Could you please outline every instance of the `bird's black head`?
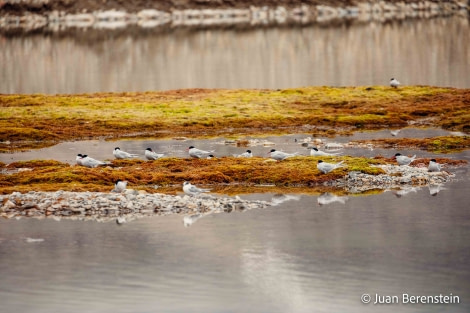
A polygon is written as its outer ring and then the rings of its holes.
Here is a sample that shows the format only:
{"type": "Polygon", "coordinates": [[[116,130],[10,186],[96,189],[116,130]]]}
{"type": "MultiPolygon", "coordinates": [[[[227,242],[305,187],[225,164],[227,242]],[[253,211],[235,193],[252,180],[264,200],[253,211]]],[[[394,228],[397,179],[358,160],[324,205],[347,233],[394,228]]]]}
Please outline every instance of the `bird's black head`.
{"type": "Polygon", "coordinates": [[[114,151],[115,150],[120,150],[120,148],[119,147],[115,147],[114,151]]]}
{"type": "Polygon", "coordinates": [[[391,80],[394,80],[394,78],[391,78],[391,80]]]}
{"type": "Polygon", "coordinates": [[[147,148],[146,151],[152,151],[152,149],[151,148],[147,148]]]}
{"type": "Polygon", "coordinates": [[[400,153],[396,153],[395,156],[395,157],[400,156],[402,155],[400,153]]]}
{"type": "Polygon", "coordinates": [[[323,161],[322,160],[318,160],[318,164],[323,163],[323,161]]]}
{"type": "Polygon", "coordinates": [[[246,152],[251,153],[251,150],[246,150],[246,152]]]}
{"type": "Polygon", "coordinates": [[[271,149],[270,153],[271,151],[271,153],[277,151],[275,149],[271,149]]]}
{"type": "Polygon", "coordinates": [[[121,180],[119,179],[115,181],[116,186],[120,181],[121,183],[121,180]]]}
{"type": "Polygon", "coordinates": [[[76,155],[79,157],[83,157],[83,155],[79,153],[79,154],[76,155]]]}
{"type": "Polygon", "coordinates": [[[85,158],[89,155],[82,155],[82,158],[85,158]]]}
{"type": "Polygon", "coordinates": [[[432,159],[429,161],[436,162],[437,162],[436,159],[432,159]]]}
{"type": "Polygon", "coordinates": [[[314,147],[310,148],[316,151],[318,151],[318,148],[314,147]]]}

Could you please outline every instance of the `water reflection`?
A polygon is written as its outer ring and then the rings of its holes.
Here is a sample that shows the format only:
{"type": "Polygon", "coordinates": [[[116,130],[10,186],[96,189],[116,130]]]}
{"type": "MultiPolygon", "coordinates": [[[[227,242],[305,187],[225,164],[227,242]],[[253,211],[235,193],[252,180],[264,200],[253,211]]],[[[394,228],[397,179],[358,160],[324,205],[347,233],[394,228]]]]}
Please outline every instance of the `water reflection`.
{"type": "Polygon", "coordinates": [[[320,205],[325,205],[337,202],[343,204],[348,200],[348,197],[346,196],[337,196],[333,194],[329,193],[322,193],[317,199],[317,203],[320,205]]]}
{"type": "MultiPolygon", "coordinates": [[[[301,196],[296,201],[287,201],[272,209],[208,215],[197,220],[197,227],[183,227],[181,214],[140,219],[117,228],[115,224],[67,220],[0,219],[0,277],[0,301],[5,312],[88,312],[115,313],[164,311],[169,312],[249,312],[253,310],[267,312],[397,312],[397,306],[366,306],[359,302],[362,293],[435,295],[452,293],[463,299],[470,297],[469,244],[470,233],[466,194],[469,187],[468,174],[462,181],[449,183],[444,197],[432,197],[425,188],[398,199],[390,193],[360,197],[351,197],[344,204],[325,206],[312,206],[317,196],[301,196]],[[26,238],[44,240],[28,243],[26,238]]],[[[445,306],[446,312],[468,312],[470,307],[466,300],[459,304],[445,306]]],[[[429,312],[430,306],[401,305],[399,312],[429,312]]],[[[272,193],[255,197],[273,198],[272,193]]]]}
{"type": "Polygon", "coordinates": [[[470,48],[465,39],[470,37],[469,19],[454,17],[425,20],[407,20],[384,24],[378,23],[333,27],[277,28],[246,30],[228,29],[197,30],[173,29],[135,32],[78,30],[70,36],[44,35],[39,34],[22,37],[0,37],[2,48],[0,52],[0,93],[79,93],[86,92],[163,90],[200,87],[211,88],[284,88],[313,85],[349,86],[360,85],[388,85],[391,76],[398,78],[405,85],[432,85],[470,88],[470,48]]]}

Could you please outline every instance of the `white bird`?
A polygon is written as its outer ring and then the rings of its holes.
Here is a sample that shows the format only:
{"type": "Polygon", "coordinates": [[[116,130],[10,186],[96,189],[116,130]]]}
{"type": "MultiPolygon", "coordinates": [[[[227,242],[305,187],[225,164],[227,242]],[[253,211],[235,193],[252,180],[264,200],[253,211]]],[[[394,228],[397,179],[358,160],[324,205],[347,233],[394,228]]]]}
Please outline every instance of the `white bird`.
{"type": "Polygon", "coordinates": [[[165,154],[161,154],[154,152],[151,148],[147,148],[145,151],[145,157],[149,160],[156,160],[163,157],[164,155],[165,154]]]}
{"type": "Polygon", "coordinates": [[[238,155],[234,155],[235,157],[240,158],[249,158],[253,157],[252,151],[250,150],[245,150],[247,151],[243,153],[238,155]]]}
{"type": "Polygon", "coordinates": [[[126,152],[122,150],[118,147],[116,147],[113,152],[113,156],[114,155],[116,159],[123,159],[136,157],[138,156],[137,154],[133,154],[126,152]]]}
{"type": "Polygon", "coordinates": [[[83,165],[82,163],[83,155],[81,154],[77,154],[76,159],[77,166],[78,165],[83,165]]]}
{"type": "Polygon", "coordinates": [[[115,182],[115,186],[112,192],[121,193],[125,191],[127,186],[127,181],[122,181],[119,179],[115,182]]]}
{"type": "Polygon", "coordinates": [[[195,158],[205,158],[214,152],[214,150],[208,151],[198,149],[193,146],[190,146],[188,149],[189,156],[195,158]]]}
{"type": "Polygon", "coordinates": [[[400,84],[400,82],[394,78],[391,78],[390,82],[390,86],[393,88],[397,88],[400,84]]]}
{"type": "Polygon", "coordinates": [[[186,181],[183,184],[183,190],[186,194],[195,196],[201,194],[199,193],[209,192],[210,190],[211,189],[207,189],[199,188],[186,181]]]}
{"type": "Polygon", "coordinates": [[[292,157],[297,155],[297,153],[295,153],[291,154],[280,151],[278,151],[274,149],[272,149],[269,153],[272,159],[279,161],[283,160],[287,158],[292,157]]]}
{"type": "Polygon", "coordinates": [[[330,204],[331,203],[338,202],[344,204],[348,198],[347,196],[337,196],[327,192],[322,194],[317,198],[317,203],[320,205],[330,204]]]}
{"type": "Polygon", "coordinates": [[[417,155],[413,155],[412,157],[405,156],[400,154],[401,153],[396,153],[394,157],[394,158],[400,166],[404,165],[408,165],[415,160],[416,156],[417,155]]]}
{"type": "Polygon", "coordinates": [[[330,153],[323,151],[322,151],[315,147],[311,147],[308,149],[312,149],[310,151],[310,155],[313,156],[333,156],[341,154],[342,153],[330,153]]]}
{"type": "Polygon", "coordinates": [[[440,172],[441,170],[441,166],[435,159],[431,159],[428,166],[428,171],[431,172],[440,172]]]}
{"type": "Polygon", "coordinates": [[[395,130],[390,130],[390,134],[393,136],[397,136],[401,130],[399,129],[395,130]]]}
{"type": "Polygon", "coordinates": [[[337,168],[342,167],[342,163],[343,165],[344,161],[334,164],[332,163],[328,163],[321,160],[319,160],[317,164],[317,169],[318,169],[325,174],[330,172],[337,168]]]}
{"type": "Polygon", "coordinates": [[[82,156],[79,162],[77,159],[77,164],[87,167],[91,168],[95,168],[95,167],[107,165],[107,163],[94,159],[86,155],[82,155],[82,156]]]}

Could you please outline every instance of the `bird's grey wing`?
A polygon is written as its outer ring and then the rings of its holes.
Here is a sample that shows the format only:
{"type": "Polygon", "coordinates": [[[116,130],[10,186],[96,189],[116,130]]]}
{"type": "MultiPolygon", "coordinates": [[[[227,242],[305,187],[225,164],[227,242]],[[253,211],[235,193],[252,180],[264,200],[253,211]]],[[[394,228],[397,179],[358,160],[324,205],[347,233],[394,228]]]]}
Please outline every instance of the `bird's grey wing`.
{"type": "Polygon", "coordinates": [[[191,186],[188,190],[190,192],[197,193],[202,191],[201,189],[195,186],[191,186]]]}

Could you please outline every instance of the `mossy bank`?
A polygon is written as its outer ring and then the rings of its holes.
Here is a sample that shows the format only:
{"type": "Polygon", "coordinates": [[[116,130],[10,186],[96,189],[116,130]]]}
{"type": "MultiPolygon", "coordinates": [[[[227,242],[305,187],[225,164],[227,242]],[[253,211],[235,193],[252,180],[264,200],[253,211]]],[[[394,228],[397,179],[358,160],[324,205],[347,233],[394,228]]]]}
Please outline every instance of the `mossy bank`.
{"type": "Polygon", "coordinates": [[[409,125],[437,127],[470,133],[470,90],[464,89],[412,86],[395,89],[383,86],[338,88],[326,87],[311,87],[277,90],[246,89],[242,90],[198,89],[152,92],[79,94],[73,95],[0,95],[0,151],[5,152],[49,146],[63,141],[101,138],[116,139],[126,137],[151,137],[160,138],[176,136],[200,137],[226,135],[235,136],[251,134],[264,134],[308,132],[315,136],[330,136],[362,130],[401,127],[409,125]]]}

